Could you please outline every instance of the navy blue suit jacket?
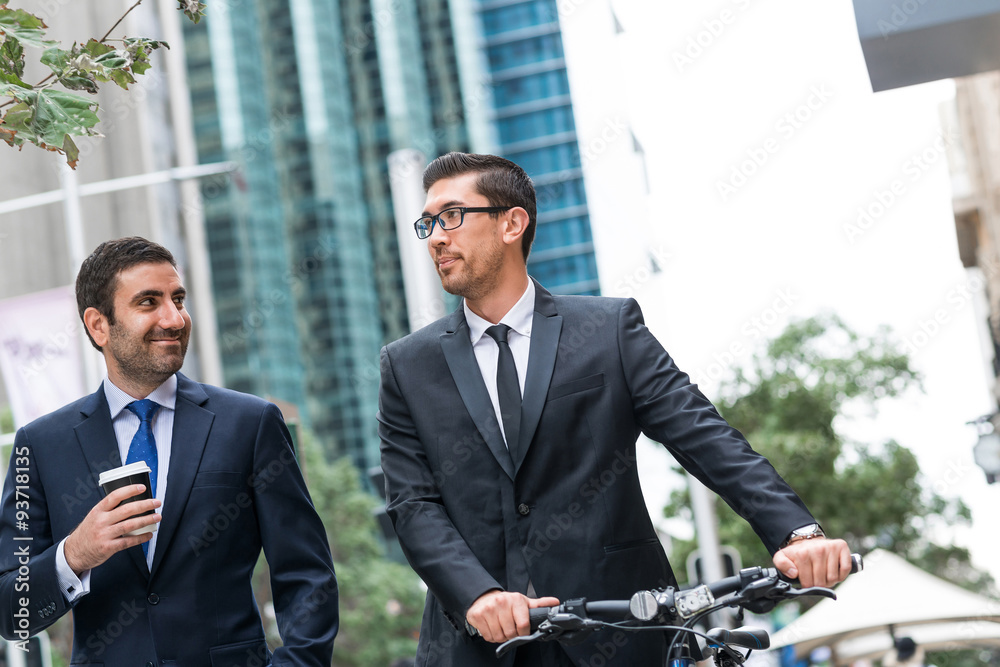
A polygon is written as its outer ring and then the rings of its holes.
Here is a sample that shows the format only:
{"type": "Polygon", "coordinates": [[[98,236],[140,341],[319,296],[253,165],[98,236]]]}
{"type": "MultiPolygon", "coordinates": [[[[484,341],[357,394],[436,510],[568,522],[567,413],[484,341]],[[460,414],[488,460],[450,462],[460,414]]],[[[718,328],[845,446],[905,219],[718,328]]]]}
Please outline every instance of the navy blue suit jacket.
{"type": "MultiPolygon", "coordinates": [[[[91,571],[91,591],[75,603],[72,665],[175,665],[187,667],[286,665],[328,667],[338,626],[337,586],[325,530],[313,506],[296,461],[288,432],[277,408],[260,398],[193,382],[178,373],[178,387],[167,491],[151,570],[140,547],[125,549],[91,571]],[[269,566],[274,604],[284,644],[270,656],[251,586],[251,577],[262,547],[269,566]]],[[[104,391],[99,391],[27,425],[17,433],[0,509],[0,635],[17,639],[44,629],[70,609],[58,586],[55,565],[56,544],[69,534],[104,495],[96,482],[101,471],[122,465],[104,391]]]]}
{"type": "MultiPolygon", "coordinates": [[[[462,309],[382,349],[379,424],[389,512],[408,560],[429,587],[416,665],[456,666],[512,664],[492,657],[495,646],[464,632],[464,614],[476,598],[492,588],[525,593],[530,579],[538,595],[561,598],[626,599],[637,591],[676,583],[647,511],[637,475],[636,442],[641,432],[666,446],[675,458],[747,519],[772,553],[792,530],[815,520],[766,459],[754,452],[740,433],[728,425],[645,327],[635,300],[552,295],[537,284],[517,456],[512,459],[505,445],[473,349],[462,309]]],[[[566,650],[577,664],[663,665],[663,635],[607,631],[566,650]]]]}

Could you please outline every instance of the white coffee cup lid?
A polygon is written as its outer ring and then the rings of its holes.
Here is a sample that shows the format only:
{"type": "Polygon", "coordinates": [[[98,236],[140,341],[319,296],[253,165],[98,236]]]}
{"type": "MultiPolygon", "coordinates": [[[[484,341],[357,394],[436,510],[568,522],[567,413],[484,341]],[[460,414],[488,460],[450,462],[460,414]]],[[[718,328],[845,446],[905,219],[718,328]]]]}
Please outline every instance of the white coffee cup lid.
{"type": "Polygon", "coordinates": [[[129,464],[103,472],[99,475],[99,485],[103,485],[107,482],[124,477],[151,471],[148,465],[145,461],[139,461],[134,463],[129,464]]]}

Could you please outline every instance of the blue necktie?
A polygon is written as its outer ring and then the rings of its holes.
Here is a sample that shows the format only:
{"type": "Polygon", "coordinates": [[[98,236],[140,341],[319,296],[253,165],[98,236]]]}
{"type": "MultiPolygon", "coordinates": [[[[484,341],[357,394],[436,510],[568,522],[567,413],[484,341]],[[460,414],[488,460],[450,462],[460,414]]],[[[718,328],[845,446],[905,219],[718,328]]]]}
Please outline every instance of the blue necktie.
{"type": "MultiPolygon", "coordinates": [[[[150,492],[155,499],[158,467],[158,457],[151,424],[153,416],[161,406],[147,398],[129,403],[126,408],[135,414],[140,420],[140,425],[131,442],[127,456],[126,465],[141,461],[145,461],[150,469],[150,492]]],[[[144,555],[148,557],[149,542],[141,543],[144,555]]]]}
{"type": "Polygon", "coordinates": [[[152,430],[151,421],[155,413],[161,406],[147,398],[129,403],[126,407],[140,419],[140,425],[131,442],[125,465],[141,461],[146,462],[150,469],[151,493],[155,499],[158,462],[156,446],[152,430]]]}

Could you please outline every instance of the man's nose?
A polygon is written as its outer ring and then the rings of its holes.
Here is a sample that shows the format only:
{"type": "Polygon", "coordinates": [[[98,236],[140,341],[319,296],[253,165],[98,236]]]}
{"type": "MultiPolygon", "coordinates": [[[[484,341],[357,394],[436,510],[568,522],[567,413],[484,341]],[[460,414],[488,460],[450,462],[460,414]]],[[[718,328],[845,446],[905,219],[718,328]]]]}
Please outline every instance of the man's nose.
{"type": "Polygon", "coordinates": [[[447,231],[443,229],[441,224],[439,221],[435,221],[433,225],[431,233],[427,240],[428,240],[428,244],[432,246],[445,244],[450,238],[450,237],[447,231]]]}
{"type": "Polygon", "coordinates": [[[185,325],[185,321],[181,312],[181,308],[172,301],[168,301],[160,310],[161,319],[160,324],[161,328],[168,329],[182,329],[185,325]]]}

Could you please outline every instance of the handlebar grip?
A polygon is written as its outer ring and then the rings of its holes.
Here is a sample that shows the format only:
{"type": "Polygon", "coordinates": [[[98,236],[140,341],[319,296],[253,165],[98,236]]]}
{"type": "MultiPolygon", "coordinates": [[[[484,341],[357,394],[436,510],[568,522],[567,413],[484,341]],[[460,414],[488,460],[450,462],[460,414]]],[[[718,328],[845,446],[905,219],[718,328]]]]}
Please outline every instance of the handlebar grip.
{"type": "Polygon", "coordinates": [[[734,630],[730,630],[723,628],[713,628],[706,634],[714,643],[721,644],[730,644],[754,650],[762,650],[770,647],[770,642],[768,633],[761,628],[745,627],[734,630]]]}
{"type": "MultiPolygon", "coordinates": [[[[739,575],[729,577],[707,584],[708,588],[715,597],[718,598],[733,592],[741,588],[744,583],[744,578],[739,575]]],[[[756,568],[758,571],[762,568],[756,568]]]]}
{"type": "Polygon", "coordinates": [[[535,632],[541,623],[548,618],[550,611],[558,609],[560,607],[539,607],[529,609],[529,615],[530,631],[535,632]]]}
{"type": "MultiPolygon", "coordinates": [[[[864,566],[862,555],[856,553],[851,553],[851,567],[850,574],[855,574],[864,570],[864,566]]],[[[783,580],[795,585],[800,585],[798,578],[790,578],[779,573],[779,577],[783,580]]]]}

